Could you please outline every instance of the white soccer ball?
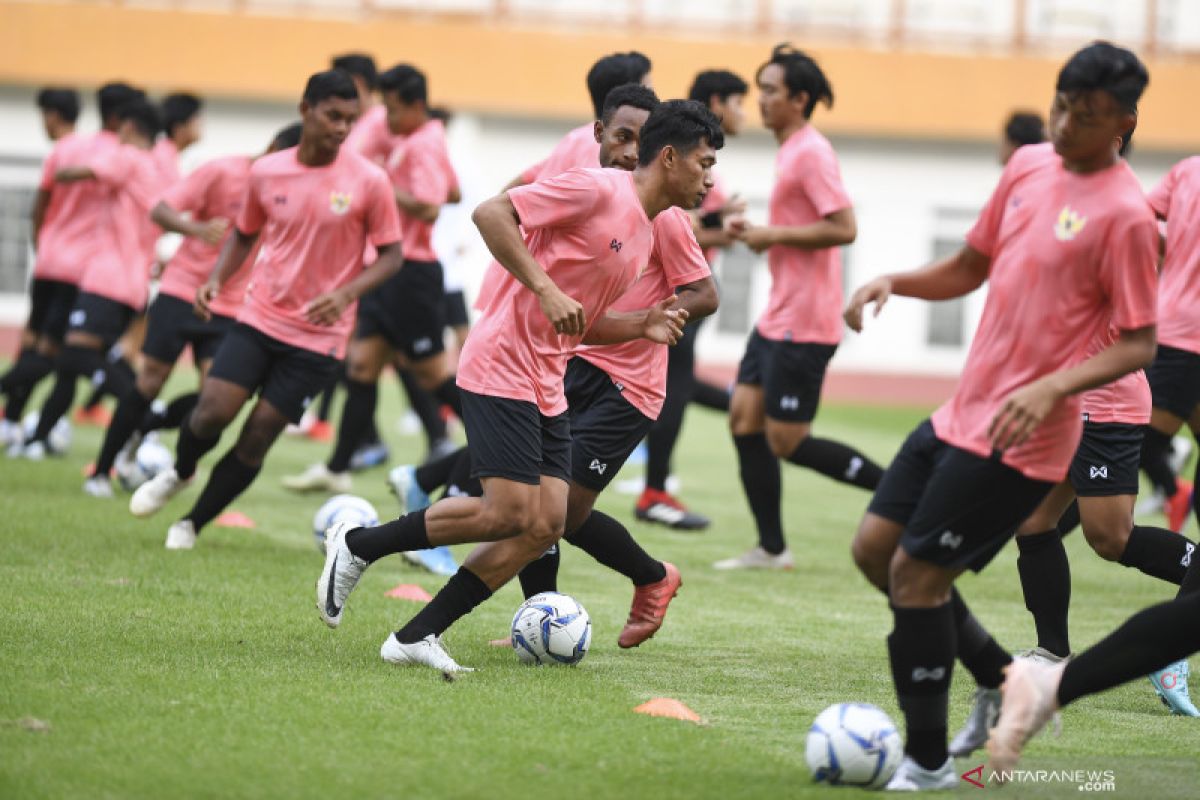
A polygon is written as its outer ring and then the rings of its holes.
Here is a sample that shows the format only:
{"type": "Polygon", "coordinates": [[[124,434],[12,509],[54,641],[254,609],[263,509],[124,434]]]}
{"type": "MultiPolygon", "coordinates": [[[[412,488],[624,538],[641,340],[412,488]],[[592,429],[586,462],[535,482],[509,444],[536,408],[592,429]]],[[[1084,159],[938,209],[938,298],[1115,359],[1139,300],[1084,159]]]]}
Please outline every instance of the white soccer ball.
{"type": "Polygon", "coordinates": [[[313,532],[317,548],[323,553],[325,552],[325,531],[335,523],[350,522],[357,526],[366,527],[379,525],[379,516],[373,505],[368,501],[358,496],[347,494],[339,494],[330,498],[317,510],[313,520],[313,532]]]}
{"type": "Polygon", "coordinates": [[[578,664],[586,654],[591,641],[591,626],[589,616],[583,607],[569,595],[547,592],[532,596],[519,607],[512,621],[511,634],[513,647],[519,659],[524,663],[536,665],[547,664],[578,664]]]}
{"type": "MultiPolygon", "coordinates": [[[[73,430],[67,418],[63,416],[55,424],[48,437],[49,448],[56,453],[64,453],[70,448],[73,430]]],[[[40,411],[31,411],[25,415],[21,422],[24,436],[24,441],[28,442],[35,434],[40,418],[40,411]]]]}
{"type": "Polygon", "coordinates": [[[816,781],[833,785],[844,785],[878,789],[886,785],[903,758],[903,742],[896,726],[886,713],[874,705],[862,703],[840,703],[827,708],[817,717],[809,731],[806,744],[806,762],[816,781]]]}

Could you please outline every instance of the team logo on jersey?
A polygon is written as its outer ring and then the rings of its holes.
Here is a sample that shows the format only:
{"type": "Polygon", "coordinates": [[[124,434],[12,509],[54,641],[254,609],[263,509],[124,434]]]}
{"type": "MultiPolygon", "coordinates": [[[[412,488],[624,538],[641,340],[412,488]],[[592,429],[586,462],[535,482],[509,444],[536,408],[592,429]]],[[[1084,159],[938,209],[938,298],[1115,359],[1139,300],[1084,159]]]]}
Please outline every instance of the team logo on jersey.
{"type": "Polygon", "coordinates": [[[330,193],[330,210],[337,215],[344,215],[350,210],[351,200],[351,193],[335,192],[330,193]]]}
{"type": "Polygon", "coordinates": [[[614,252],[619,253],[623,246],[623,243],[614,238],[610,243],[610,247],[614,252]]]}
{"type": "Polygon", "coordinates": [[[1056,238],[1060,241],[1071,241],[1083,230],[1087,222],[1087,218],[1080,215],[1068,206],[1064,206],[1057,219],[1054,230],[1056,238]]]}

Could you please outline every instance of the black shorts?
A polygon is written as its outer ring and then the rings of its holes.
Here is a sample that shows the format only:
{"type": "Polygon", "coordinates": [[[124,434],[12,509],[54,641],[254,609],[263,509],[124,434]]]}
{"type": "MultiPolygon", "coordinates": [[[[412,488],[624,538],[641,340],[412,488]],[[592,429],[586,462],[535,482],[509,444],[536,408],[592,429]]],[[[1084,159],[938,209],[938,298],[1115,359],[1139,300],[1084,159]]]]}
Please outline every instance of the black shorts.
{"type": "Polygon", "coordinates": [[[102,340],[104,350],[110,348],[125,332],[136,314],[136,310],[129,306],[102,296],[86,292],[79,292],[68,318],[68,331],[79,331],[97,336],[102,340]]]}
{"type": "Polygon", "coordinates": [[[1152,393],[1153,407],[1167,411],[1182,419],[1186,423],[1200,402],[1200,354],[1160,344],[1154,361],[1145,371],[1152,393]]]}
{"type": "Polygon", "coordinates": [[[540,484],[542,475],[570,482],[571,440],[570,423],[566,412],[553,417],[543,416],[535,403],[474,393],[460,387],[464,423],[471,457],[471,478],[497,477],[532,485],[540,484]]]}
{"type": "Polygon", "coordinates": [[[191,346],[193,359],[197,364],[213,358],[224,335],[231,329],[235,322],[233,318],[215,314],[206,322],[195,315],[192,303],[169,295],[159,294],[151,305],[147,314],[148,324],[142,350],[145,355],[167,364],[174,364],[186,346],[191,346]]]}
{"type": "Polygon", "coordinates": [[[444,352],[443,336],[445,325],[443,272],[440,263],[406,260],[399,272],[360,300],[355,338],[362,339],[382,335],[395,350],[402,353],[411,361],[420,361],[444,352]]]}
{"type": "Polygon", "coordinates": [[[1100,497],[1139,494],[1139,468],[1144,426],[1125,423],[1098,423],[1085,421],[1081,440],[1069,470],[1069,480],[1078,497],[1100,497]]]}
{"type": "Polygon", "coordinates": [[[763,386],[767,417],[788,422],[811,422],[816,415],[827,366],[837,349],[837,345],[776,341],[765,338],[754,329],[751,334],[738,370],[736,383],[763,386]]]}
{"type": "Polygon", "coordinates": [[[571,476],[576,483],[597,492],[603,491],[616,475],[630,455],[650,430],[654,421],[644,415],[627,400],[607,373],[584,359],[576,356],[569,361],[564,380],[565,392],[569,407],[571,441],[571,476]]]}
{"type": "Polygon", "coordinates": [[[221,341],[209,371],[209,376],[234,383],[252,392],[260,391],[260,396],[294,424],[298,423],[308,405],[327,385],[340,364],[338,359],[279,341],[244,323],[235,322],[221,341]]]}
{"type": "Polygon", "coordinates": [[[1052,483],[1029,478],[995,458],[982,458],[938,439],[929,420],[925,420],[908,437],[883,476],[867,511],[905,526],[900,542],[907,555],[951,569],[967,567],[977,572],[988,564],[1052,488],[1052,483]]]}
{"type": "Polygon", "coordinates": [[[462,290],[445,291],[444,300],[444,321],[447,326],[453,328],[469,325],[469,315],[464,293],[462,290]]]}
{"type": "Polygon", "coordinates": [[[31,332],[61,343],[68,326],[68,319],[78,294],[78,287],[74,284],[46,279],[34,278],[31,283],[30,292],[31,302],[27,328],[31,332]]]}

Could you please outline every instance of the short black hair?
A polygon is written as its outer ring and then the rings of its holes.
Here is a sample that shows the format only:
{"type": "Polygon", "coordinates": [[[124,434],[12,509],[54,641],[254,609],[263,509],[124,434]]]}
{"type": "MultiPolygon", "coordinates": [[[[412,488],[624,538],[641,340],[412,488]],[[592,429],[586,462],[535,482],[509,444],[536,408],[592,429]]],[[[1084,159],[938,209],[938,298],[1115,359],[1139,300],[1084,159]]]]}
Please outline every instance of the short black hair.
{"type": "Polygon", "coordinates": [[[784,82],[791,98],[802,92],[807,92],[808,99],[803,112],[806,119],[811,117],[813,111],[819,102],[824,102],[828,108],[832,108],[834,100],[833,90],[827,78],[815,60],[802,51],[787,43],[781,43],[773,49],[770,59],[759,68],[756,77],[768,66],[773,64],[781,66],[784,71],[784,82]]]}
{"type": "Polygon", "coordinates": [[[161,102],[163,129],[168,136],[173,134],[176,127],[187,123],[202,110],[203,102],[198,96],[188,93],[179,92],[167,95],[161,102]]]}
{"type": "Polygon", "coordinates": [[[275,150],[279,150],[288,149],[299,145],[303,127],[303,124],[299,122],[294,122],[281,129],[276,133],[271,142],[270,149],[275,150]]]}
{"type": "Polygon", "coordinates": [[[1124,112],[1136,114],[1138,102],[1149,81],[1148,70],[1133,52],[1104,41],[1096,41],[1076,52],[1064,65],[1058,74],[1056,90],[1069,96],[1100,90],[1111,95],[1124,112]]]}
{"type": "Polygon", "coordinates": [[[336,98],[346,100],[358,100],[359,96],[356,88],[349,74],[341,70],[334,69],[315,73],[307,80],[302,99],[311,106],[330,98],[336,98]]]}
{"type": "Polygon", "coordinates": [[[429,106],[428,113],[431,118],[438,120],[444,123],[448,123],[453,119],[454,115],[453,110],[445,106],[429,106]]]}
{"type": "Polygon", "coordinates": [[[75,89],[54,87],[47,87],[40,90],[37,95],[36,102],[39,108],[44,112],[53,111],[66,122],[73,123],[77,120],[80,110],[80,95],[75,89]]]}
{"type": "Polygon", "coordinates": [[[731,96],[740,94],[745,95],[749,88],[747,83],[738,75],[728,70],[706,70],[699,73],[694,80],[689,92],[688,98],[707,105],[714,94],[724,103],[731,96]]]}
{"type": "Polygon", "coordinates": [[[143,97],[129,101],[123,105],[115,112],[118,119],[123,123],[127,121],[132,122],[137,130],[144,136],[153,141],[162,130],[162,118],[159,108],[143,97]]]}
{"type": "Polygon", "coordinates": [[[357,53],[348,53],[334,57],[331,61],[331,68],[345,71],[352,76],[362,79],[368,88],[373,91],[378,88],[378,73],[376,63],[373,57],[368,54],[357,53]]]}
{"type": "Polygon", "coordinates": [[[604,102],[602,113],[599,119],[606,124],[610,122],[617,109],[624,106],[629,106],[651,112],[660,104],[659,97],[649,88],[637,83],[629,83],[617,87],[610,91],[604,102]]]}
{"type": "Polygon", "coordinates": [[[646,166],[653,162],[663,148],[669,145],[682,153],[689,153],[706,140],[715,149],[723,148],[724,138],[720,121],[705,104],[690,100],[670,100],[659,103],[651,112],[641,131],[639,146],[639,166],[646,166]]]}
{"type": "Polygon", "coordinates": [[[1046,141],[1045,123],[1040,115],[1034,112],[1018,111],[1011,114],[1005,124],[1004,129],[1004,135],[1007,140],[1019,147],[1032,144],[1036,144],[1046,141]]]}
{"type": "Polygon", "coordinates": [[[119,80],[102,85],[97,91],[97,103],[102,123],[106,122],[111,116],[115,115],[120,108],[131,101],[145,98],[145,92],[119,80]]]}
{"type": "Polygon", "coordinates": [[[423,72],[409,64],[398,64],[379,75],[379,88],[382,93],[395,93],[404,104],[409,105],[419,101],[428,104],[428,90],[426,78],[423,72]]]}
{"type": "Polygon", "coordinates": [[[636,50],[623,53],[615,53],[602,57],[594,63],[587,74],[586,81],[594,112],[594,119],[602,118],[604,103],[608,93],[618,86],[629,83],[640,83],[651,70],[651,63],[648,57],[636,50]]]}

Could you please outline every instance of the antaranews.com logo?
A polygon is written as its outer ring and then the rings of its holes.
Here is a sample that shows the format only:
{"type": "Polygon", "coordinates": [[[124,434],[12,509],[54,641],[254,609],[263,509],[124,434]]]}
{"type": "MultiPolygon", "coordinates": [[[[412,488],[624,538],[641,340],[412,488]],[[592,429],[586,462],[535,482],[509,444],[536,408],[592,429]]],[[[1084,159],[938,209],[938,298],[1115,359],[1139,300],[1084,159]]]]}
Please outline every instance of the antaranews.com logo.
{"type": "Polygon", "coordinates": [[[961,779],[978,788],[985,788],[989,785],[1014,784],[1065,784],[1077,786],[1078,791],[1083,793],[1102,792],[1116,792],[1115,772],[1111,770],[1087,770],[1079,769],[1057,770],[1039,770],[1017,769],[1000,772],[986,769],[983,764],[962,774],[961,779]]]}

